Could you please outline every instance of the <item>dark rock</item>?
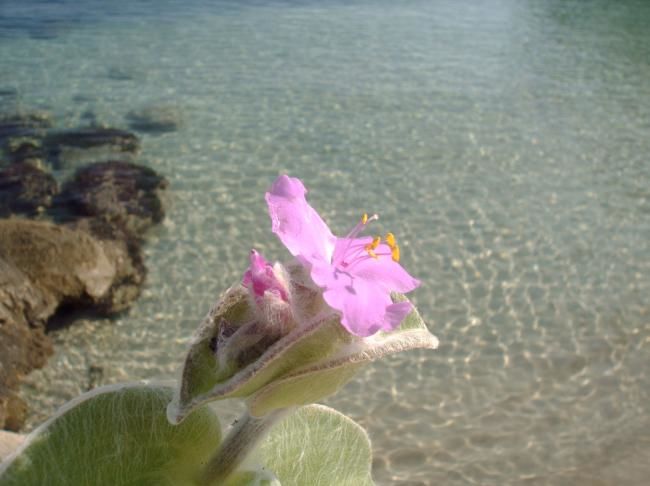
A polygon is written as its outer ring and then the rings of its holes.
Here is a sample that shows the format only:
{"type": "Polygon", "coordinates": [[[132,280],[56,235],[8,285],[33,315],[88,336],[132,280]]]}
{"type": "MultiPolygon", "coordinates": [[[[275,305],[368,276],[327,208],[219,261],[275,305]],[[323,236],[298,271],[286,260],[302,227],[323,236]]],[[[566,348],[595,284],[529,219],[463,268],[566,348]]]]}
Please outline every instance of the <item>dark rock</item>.
{"type": "Polygon", "coordinates": [[[95,112],[91,110],[85,110],[80,116],[80,118],[88,123],[88,124],[93,126],[98,125],[98,120],[97,116],[95,112]]]}
{"type": "Polygon", "coordinates": [[[0,171],[0,216],[7,216],[11,214],[17,214],[34,215],[51,206],[53,196],[58,193],[58,185],[53,176],[28,162],[15,163],[0,171]]]}
{"type": "Polygon", "coordinates": [[[43,112],[7,115],[0,115],[0,140],[4,140],[10,137],[23,136],[39,136],[43,134],[45,130],[52,126],[51,116],[47,113],[43,112]]]}
{"type": "MultiPolygon", "coordinates": [[[[57,207],[65,207],[72,217],[82,217],[99,218],[112,227],[112,232],[125,234],[128,239],[140,239],[145,231],[164,218],[164,208],[161,191],[168,186],[167,180],[149,168],[125,161],[109,161],[92,164],[78,170],[70,181],[63,186],[61,193],[57,199],[57,207]]],[[[96,230],[103,226],[95,224],[95,228],[91,232],[97,235],[96,230]]]]}
{"type": "Polygon", "coordinates": [[[0,87],[0,97],[9,97],[14,98],[18,96],[18,90],[14,87],[0,87]]]}
{"type": "Polygon", "coordinates": [[[102,380],[104,376],[104,371],[103,367],[95,365],[90,365],[87,370],[87,375],[88,381],[86,387],[86,391],[89,391],[100,385],[102,380]]]}
{"type": "Polygon", "coordinates": [[[45,145],[50,152],[59,150],[63,147],[71,147],[85,149],[98,147],[109,146],[120,152],[136,153],[139,150],[140,144],[138,137],[129,131],[121,129],[102,127],[89,127],[85,128],[57,131],[49,133],[45,139],[45,145]]]}
{"type": "Polygon", "coordinates": [[[153,133],[163,133],[177,130],[182,125],[182,116],[179,109],[174,106],[163,106],[151,105],[138,110],[134,110],[128,113],[126,117],[129,122],[130,128],[139,131],[153,133]]]}

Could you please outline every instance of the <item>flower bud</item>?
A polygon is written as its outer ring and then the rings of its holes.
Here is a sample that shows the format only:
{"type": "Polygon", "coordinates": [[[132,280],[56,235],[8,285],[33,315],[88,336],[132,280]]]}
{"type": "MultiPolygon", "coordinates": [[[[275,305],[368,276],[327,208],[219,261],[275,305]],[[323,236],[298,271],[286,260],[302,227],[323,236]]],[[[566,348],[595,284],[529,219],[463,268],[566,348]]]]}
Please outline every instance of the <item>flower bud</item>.
{"type": "MultiPolygon", "coordinates": [[[[265,350],[295,327],[290,301],[290,288],[287,272],[280,264],[270,265],[256,250],[250,252],[250,265],[242,280],[242,285],[247,291],[247,303],[241,302],[242,313],[235,318],[218,313],[218,334],[213,339],[212,346],[220,368],[224,369],[229,368],[240,369],[257,359],[265,350]]],[[[228,294],[236,300],[244,297],[240,286],[229,290],[228,294]]]]}
{"type": "MultiPolygon", "coordinates": [[[[322,291],[311,280],[308,269],[296,259],[285,266],[278,263],[271,265],[257,251],[251,251],[249,266],[240,284],[233,286],[223,294],[200,325],[185,359],[180,386],[168,410],[169,421],[177,423],[202,404],[210,401],[236,397],[245,398],[251,415],[260,416],[281,408],[312,403],[335,392],[355,374],[362,365],[387,354],[418,347],[436,348],[438,339],[431,335],[415,310],[406,317],[399,328],[386,333],[381,332],[367,338],[352,334],[341,325],[341,314],[324,303],[322,291]]],[[[394,295],[395,302],[405,301],[405,297],[394,295]]]]}

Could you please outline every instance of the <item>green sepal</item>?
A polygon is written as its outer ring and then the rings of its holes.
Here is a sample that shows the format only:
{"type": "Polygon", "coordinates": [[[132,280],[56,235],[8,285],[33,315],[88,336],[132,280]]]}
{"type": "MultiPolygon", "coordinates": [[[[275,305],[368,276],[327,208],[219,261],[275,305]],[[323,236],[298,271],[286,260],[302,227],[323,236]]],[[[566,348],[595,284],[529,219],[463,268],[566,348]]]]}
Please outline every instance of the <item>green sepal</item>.
{"type": "Polygon", "coordinates": [[[247,400],[249,413],[254,416],[260,417],[278,409],[311,404],[325,397],[335,393],[355,375],[363,363],[350,364],[346,363],[340,365],[320,369],[316,368],[308,368],[298,373],[293,374],[273,382],[262,388],[247,400]]]}
{"type": "MultiPolygon", "coordinates": [[[[298,327],[272,345],[256,360],[234,374],[229,374],[220,369],[213,348],[213,343],[224,316],[242,318],[246,314],[243,303],[246,297],[244,291],[234,288],[228,291],[217,308],[209,314],[200,327],[187,355],[182,374],[180,387],[168,409],[169,421],[179,422],[197,407],[211,401],[234,397],[247,398],[253,415],[259,416],[274,409],[313,403],[335,392],[350,379],[363,363],[369,362],[389,354],[416,348],[436,349],[438,339],[430,333],[415,307],[397,329],[387,333],[381,332],[366,338],[352,335],[342,326],[336,313],[326,313],[312,322],[298,327]]],[[[394,302],[408,301],[403,295],[392,294],[394,302]]]]}

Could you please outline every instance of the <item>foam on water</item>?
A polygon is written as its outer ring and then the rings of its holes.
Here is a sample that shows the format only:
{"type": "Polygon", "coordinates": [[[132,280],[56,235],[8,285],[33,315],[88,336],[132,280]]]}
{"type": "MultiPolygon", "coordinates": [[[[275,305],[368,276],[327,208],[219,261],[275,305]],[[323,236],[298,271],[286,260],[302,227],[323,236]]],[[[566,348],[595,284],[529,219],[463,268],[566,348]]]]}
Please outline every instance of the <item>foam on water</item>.
{"type": "Polygon", "coordinates": [[[0,27],[0,89],[4,108],[48,109],[62,126],[77,126],[90,120],[125,127],[129,110],[152,105],[173,106],[184,119],[179,131],[143,138],[142,161],[170,179],[170,209],[163,225],[152,232],[145,250],[149,275],[144,295],[127,313],[112,320],[82,321],[56,334],[57,352],[46,368],[31,374],[24,388],[36,423],[87,386],[131,379],[173,377],[191,334],[218,293],[241,277],[251,246],[275,259],[289,256],[271,234],[262,193],[280,171],[301,177],[310,189],[310,200],[340,235],[365,211],[380,213],[379,232],[393,231],[401,242],[404,265],[425,283],[413,296],[441,345],[437,352],[412,352],[374,364],[329,402],[369,428],[375,451],[375,476],[379,484],[641,484],[650,472],[650,306],[650,82],[650,11],[646,2],[543,3],[506,1],[462,7],[456,2],[262,2],[244,7],[232,3],[190,2],[183,9],[170,3],[112,2],[109,10],[99,10],[95,2],[61,3],[33,16],[21,15],[20,2],[7,6],[0,27]]]}

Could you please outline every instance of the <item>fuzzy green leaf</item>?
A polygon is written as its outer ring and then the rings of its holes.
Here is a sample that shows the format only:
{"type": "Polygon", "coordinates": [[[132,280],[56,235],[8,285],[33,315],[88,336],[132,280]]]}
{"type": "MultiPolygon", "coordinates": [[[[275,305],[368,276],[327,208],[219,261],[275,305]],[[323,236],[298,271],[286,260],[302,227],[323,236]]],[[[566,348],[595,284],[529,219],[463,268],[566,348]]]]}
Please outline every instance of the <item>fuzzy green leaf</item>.
{"type": "Polygon", "coordinates": [[[195,486],[202,466],[217,448],[221,439],[219,421],[215,414],[207,408],[199,409],[178,426],[170,425],[166,417],[166,406],[172,395],[172,389],[165,386],[150,386],[139,384],[109,386],[96,389],[71,402],[29,436],[24,446],[0,466],[0,486],[48,485],[53,486],[154,485],[195,486]]]}
{"type": "Polygon", "coordinates": [[[370,486],[374,484],[371,475],[371,463],[372,459],[370,443],[366,432],[356,423],[344,415],[330,408],[319,405],[309,405],[301,408],[274,426],[269,435],[261,446],[262,463],[274,473],[282,485],[337,486],[370,486]]]}

